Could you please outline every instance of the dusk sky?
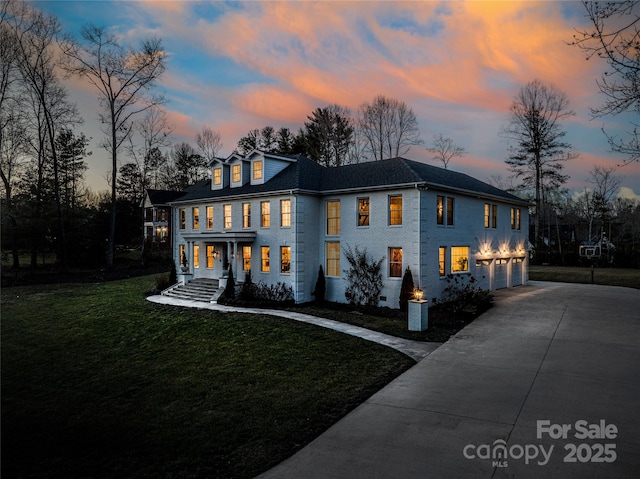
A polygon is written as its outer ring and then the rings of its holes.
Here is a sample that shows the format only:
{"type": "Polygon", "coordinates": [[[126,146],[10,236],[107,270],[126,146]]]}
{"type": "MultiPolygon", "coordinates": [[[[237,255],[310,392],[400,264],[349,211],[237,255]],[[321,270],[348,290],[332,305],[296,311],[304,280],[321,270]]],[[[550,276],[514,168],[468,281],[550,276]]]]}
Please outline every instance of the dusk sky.
{"type": "MultiPolygon", "coordinates": [[[[593,165],[616,166],[625,158],[611,151],[601,128],[618,137],[629,129],[630,114],[591,120],[590,110],[604,101],[596,83],[606,65],[598,59],[586,60],[583,51],[568,45],[576,28],[589,27],[581,2],[369,2],[300,2],[86,1],[31,2],[34,6],[58,16],[66,32],[77,35],[82,24],[89,22],[109,27],[126,44],[139,45],[140,39],[152,35],[161,38],[168,55],[167,69],[160,86],[168,100],[166,106],[176,141],[187,141],[195,147],[195,135],[205,124],[222,133],[222,157],[231,154],[240,138],[253,128],[285,126],[296,132],[315,108],[335,103],[355,111],[360,104],[382,94],[406,102],[416,114],[423,139],[427,145],[440,132],[468,151],[465,157],[453,159],[448,168],[488,181],[492,175],[510,176],[505,164],[507,145],[498,133],[508,120],[508,108],[521,86],[536,78],[565,92],[576,115],[564,124],[568,140],[581,157],[566,164],[570,189],[582,189],[593,165]]],[[[97,96],[88,83],[75,79],[67,81],[71,98],[79,104],[85,123],[77,129],[93,137],[87,182],[95,192],[109,188],[104,177],[111,166],[107,152],[96,145],[100,137],[97,96]]],[[[640,198],[640,165],[636,163],[618,169],[623,195],[640,198]]],[[[423,146],[415,146],[405,157],[435,164],[423,146]]]]}

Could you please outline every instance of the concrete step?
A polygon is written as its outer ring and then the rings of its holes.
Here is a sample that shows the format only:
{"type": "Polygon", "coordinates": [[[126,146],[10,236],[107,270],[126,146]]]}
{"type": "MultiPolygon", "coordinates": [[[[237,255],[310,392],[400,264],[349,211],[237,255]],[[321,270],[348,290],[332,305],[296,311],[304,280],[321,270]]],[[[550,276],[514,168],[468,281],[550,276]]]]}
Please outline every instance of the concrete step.
{"type": "Polygon", "coordinates": [[[219,295],[219,281],[214,279],[196,279],[184,284],[178,284],[163,293],[163,295],[193,301],[210,302],[216,299],[219,295]]]}

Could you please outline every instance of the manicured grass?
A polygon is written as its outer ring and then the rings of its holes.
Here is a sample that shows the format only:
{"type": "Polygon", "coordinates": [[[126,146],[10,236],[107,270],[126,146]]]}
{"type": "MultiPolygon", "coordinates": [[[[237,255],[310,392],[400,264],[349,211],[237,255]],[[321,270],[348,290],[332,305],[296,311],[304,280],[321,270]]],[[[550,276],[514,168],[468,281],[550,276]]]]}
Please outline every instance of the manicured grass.
{"type": "Polygon", "coordinates": [[[152,287],[156,278],[148,276],[110,283],[74,285],[69,284],[7,288],[2,289],[2,476],[30,478],[145,478],[149,477],[214,478],[250,478],[285,459],[413,363],[409,358],[393,350],[329,330],[272,316],[231,314],[158,305],[145,300],[142,293],[152,287]]]}
{"type": "MultiPolygon", "coordinates": [[[[540,281],[550,281],[576,283],[591,283],[591,267],[585,267],[545,266],[531,265],[529,269],[529,279],[540,281]]],[[[630,287],[640,289],[640,269],[608,268],[600,268],[596,267],[594,270],[594,284],[630,287]]]]}
{"type": "Polygon", "coordinates": [[[390,309],[381,309],[375,312],[367,313],[351,310],[347,305],[330,303],[322,307],[311,304],[296,306],[294,310],[304,313],[335,320],[359,326],[394,336],[412,340],[438,342],[444,342],[472,321],[475,316],[463,314],[453,314],[440,305],[430,308],[428,315],[428,329],[424,331],[408,331],[408,313],[390,309]]]}

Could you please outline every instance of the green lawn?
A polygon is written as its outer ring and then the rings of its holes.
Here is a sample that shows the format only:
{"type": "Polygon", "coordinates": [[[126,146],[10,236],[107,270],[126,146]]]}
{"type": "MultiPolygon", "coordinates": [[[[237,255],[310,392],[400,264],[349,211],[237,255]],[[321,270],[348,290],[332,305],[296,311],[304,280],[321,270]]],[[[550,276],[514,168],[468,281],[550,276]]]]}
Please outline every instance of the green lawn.
{"type": "MultiPolygon", "coordinates": [[[[591,267],[585,267],[545,266],[532,265],[529,269],[529,279],[541,281],[551,281],[577,283],[591,283],[591,267]]],[[[596,267],[594,270],[594,283],[597,284],[630,287],[640,289],[640,269],[606,268],[600,268],[596,267]]]]}
{"type": "Polygon", "coordinates": [[[67,284],[2,289],[2,476],[29,478],[150,478],[250,478],[286,458],[411,365],[413,361],[394,350],[318,327],[264,315],[227,314],[157,305],[145,300],[142,293],[154,285],[155,277],[149,276],[117,282],[76,285],[67,284]]]}

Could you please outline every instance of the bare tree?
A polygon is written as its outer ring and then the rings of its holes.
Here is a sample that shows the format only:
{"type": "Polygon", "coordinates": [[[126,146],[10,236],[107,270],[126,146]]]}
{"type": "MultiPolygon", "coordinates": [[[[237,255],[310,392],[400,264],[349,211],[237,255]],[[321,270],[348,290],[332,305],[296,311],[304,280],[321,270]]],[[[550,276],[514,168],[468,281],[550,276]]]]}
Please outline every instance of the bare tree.
{"type": "Polygon", "coordinates": [[[221,135],[218,131],[214,130],[210,127],[205,125],[202,129],[202,131],[196,134],[196,143],[201,155],[208,164],[215,158],[222,147],[221,135]]]}
{"type": "MultiPolygon", "coordinates": [[[[594,2],[582,1],[588,17],[594,28],[586,30],[579,30],[570,44],[577,46],[585,52],[587,60],[595,56],[605,61],[609,67],[597,83],[600,90],[605,96],[605,101],[601,106],[592,109],[592,116],[597,117],[608,115],[616,115],[623,112],[634,112],[638,114],[636,118],[640,117],[640,2],[636,0],[628,0],[616,2],[594,2]]],[[[632,120],[627,139],[612,137],[603,130],[613,150],[626,156],[625,164],[640,160],[640,125],[632,120]]]]}
{"type": "MultiPolygon", "coordinates": [[[[59,169],[59,161],[56,142],[56,133],[58,128],[81,122],[77,108],[67,100],[67,93],[58,80],[56,72],[59,62],[56,51],[57,38],[61,31],[60,21],[54,15],[46,14],[21,2],[10,2],[8,9],[9,14],[6,18],[11,26],[17,42],[17,64],[22,82],[32,100],[33,116],[37,117],[38,131],[38,146],[39,164],[44,165],[44,157],[50,158],[53,170],[54,194],[58,221],[57,249],[61,266],[64,270],[67,265],[65,224],[60,192],[59,169]]],[[[32,254],[32,263],[35,263],[35,258],[32,254]]]]}
{"type": "Polygon", "coordinates": [[[357,124],[361,134],[364,138],[367,152],[373,160],[379,160],[396,157],[406,154],[411,147],[421,143],[420,134],[416,117],[412,109],[404,102],[378,94],[371,103],[363,103],[358,110],[357,124]]]}
{"type": "Polygon", "coordinates": [[[521,88],[511,105],[509,123],[501,132],[511,143],[509,159],[504,160],[525,188],[533,188],[536,211],[535,218],[535,247],[540,248],[541,220],[543,216],[544,193],[546,189],[558,188],[568,180],[562,171],[565,161],[576,157],[570,144],[562,141],[566,133],[561,127],[561,121],[573,116],[574,112],[569,109],[569,101],[566,95],[553,87],[545,85],[540,80],[534,80],[521,88]]]}
{"type": "Polygon", "coordinates": [[[464,156],[465,152],[464,148],[456,145],[451,138],[444,137],[441,133],[440,135],[434,137],[433,142],[431,147],[427,147],[426,150],[430,152],[433,160],[442,162],[445,169],[447,169],[451,158],[464,156]]]}
{"type": "Polygon", "coordinates": [[[96,89],[103,112],[100,119],[106,127],[104,131],[106,137],[101,146],[111,153],[111,205],[107,257],[107,267],[112,269],[115,253],[115,241],[118,157],[118,150],[131,133],[133,128],[132,118],[136,115],[162,104],[164,99],[158,96],[152,96],[151,92],[157,81],[165,70],[166,56],[159,39],[151,38],[144,40],[138,49],[122,47],[115,36],[107,32],[106,28],[88,24],[82,28],[81,34],[83,43],[79,43],[69,37],[62,45],[62,50],[68,61],[65,66],[67,72],[86,79],[96,89]]]}

